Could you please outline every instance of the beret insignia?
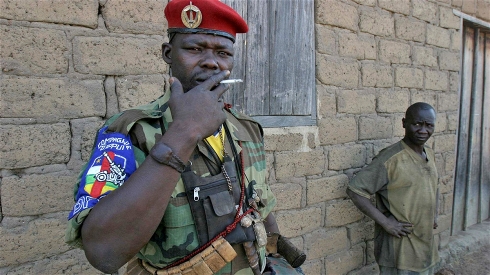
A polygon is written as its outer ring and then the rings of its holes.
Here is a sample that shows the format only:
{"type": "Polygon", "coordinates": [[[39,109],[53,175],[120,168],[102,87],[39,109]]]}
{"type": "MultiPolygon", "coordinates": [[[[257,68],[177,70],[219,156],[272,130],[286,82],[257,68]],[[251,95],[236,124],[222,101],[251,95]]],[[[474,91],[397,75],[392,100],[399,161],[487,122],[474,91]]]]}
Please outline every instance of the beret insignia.
{"type": "Polygon", "coordinates": [[[192,5],[192,1],[191,0],[190,4],[185,7],[184,8],[181,13],[181,18],[184,25],[189,28],[196,28],[201,24],[202,20],[202,14],[200,10],[197,6],[192,5]]]}

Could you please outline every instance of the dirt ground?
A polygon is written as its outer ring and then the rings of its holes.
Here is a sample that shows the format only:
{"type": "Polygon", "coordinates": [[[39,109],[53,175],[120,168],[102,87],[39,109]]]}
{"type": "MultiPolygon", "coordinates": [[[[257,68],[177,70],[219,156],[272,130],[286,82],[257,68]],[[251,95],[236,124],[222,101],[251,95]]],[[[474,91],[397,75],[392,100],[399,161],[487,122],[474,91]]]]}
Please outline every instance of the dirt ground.
{"type": "Polygon", "coordinates": [[[452,262],[453,263],[448,264],[435,275],[490,275],[490,244],[485,246],[481,247],[481,249],[466,255],[462,258],[452,262]]]}

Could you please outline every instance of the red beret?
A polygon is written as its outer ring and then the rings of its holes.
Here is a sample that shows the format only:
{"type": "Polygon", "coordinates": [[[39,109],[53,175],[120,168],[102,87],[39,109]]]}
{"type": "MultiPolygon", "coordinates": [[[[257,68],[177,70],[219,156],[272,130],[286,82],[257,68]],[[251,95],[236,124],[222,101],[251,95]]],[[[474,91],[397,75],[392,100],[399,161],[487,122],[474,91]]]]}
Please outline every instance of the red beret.
{"type": "Polygon", "coordinates": [[[249,30],[247,24],[244,20],[237,12],[227,5],[217,0],[171,0],[167,5],[164,12],[168,22],[168,33],[205,33],[223,36],[229,38],[234,42],[237,33],[245,33],[249,30]]]}

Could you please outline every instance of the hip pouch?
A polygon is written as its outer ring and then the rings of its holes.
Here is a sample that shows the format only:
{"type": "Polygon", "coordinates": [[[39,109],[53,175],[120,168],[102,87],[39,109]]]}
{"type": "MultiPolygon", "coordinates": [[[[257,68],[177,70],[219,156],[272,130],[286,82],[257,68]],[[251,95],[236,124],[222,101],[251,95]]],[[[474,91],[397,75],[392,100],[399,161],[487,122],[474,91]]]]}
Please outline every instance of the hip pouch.
{"type": "MultiPolygon", "coordinates": [[[[240,200],[241,187],[237,178],[237,174],[235,164],[230,157],[225,156],[223,168],[228,176],[229,183],[223,172],[214,176],[204,177],[197,176],[188,166],[181,176],[183,181],[195,224],[200,245],[203,245],[225,230],[227,226],[234,222],[240,200]]],[[[255,235],[252,227],[242,227],[239,222],[235,229],[230,232],[225,238],[229,243],[234,244],[255,240],[255,235]]],[[[242,211],[246,211],[246,206],[243,202],[242,211]]]]}

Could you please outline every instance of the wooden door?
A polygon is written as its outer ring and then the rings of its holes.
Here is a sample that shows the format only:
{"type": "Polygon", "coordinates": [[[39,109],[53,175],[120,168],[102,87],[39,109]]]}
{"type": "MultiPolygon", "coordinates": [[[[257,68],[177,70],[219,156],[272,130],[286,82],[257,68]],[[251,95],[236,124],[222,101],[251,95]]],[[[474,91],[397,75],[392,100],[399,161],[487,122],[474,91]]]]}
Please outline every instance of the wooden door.
{"type": "Polygon", "coordinates": [[[463,51],[461,77],[460,108],[458,138],[453,207],[452,234],[462,230],[466,230],[469,226],[479,223],[489,218],[490,199],[490,36],[486,29],[466,24],[463,31],[463,51]]]}

